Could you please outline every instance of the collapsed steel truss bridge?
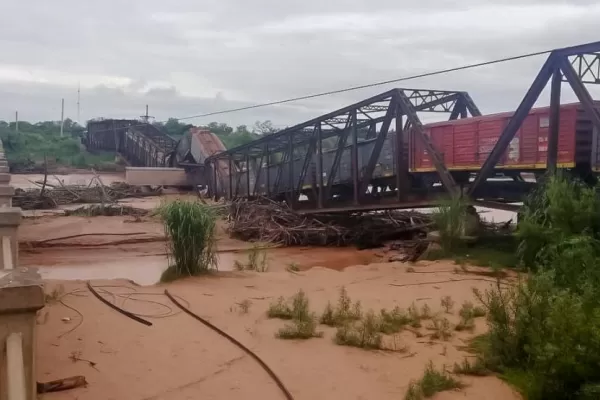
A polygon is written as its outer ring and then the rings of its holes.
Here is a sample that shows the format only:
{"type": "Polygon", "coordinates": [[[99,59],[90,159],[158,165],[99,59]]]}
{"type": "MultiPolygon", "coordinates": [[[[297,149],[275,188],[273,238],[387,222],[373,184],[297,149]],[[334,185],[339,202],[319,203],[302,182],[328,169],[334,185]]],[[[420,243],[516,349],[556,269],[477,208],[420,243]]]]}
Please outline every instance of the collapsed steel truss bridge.
{"type": "Polygon", "coordinates": [[[480,169],[473,174],[448,170],[443,155],[437,151],[424,131],[419,113],[448,113],[448,120],[480,116],[480,112],[467,92],[397,88],[211,157],[206,162],[212,195],[231,199],[263,196],[274,200],[285,201],[294,209],[315,211],[352,210],[429,206],[435,204],[441,196],[465,195],[483,205],[510,209],[509,203],[519,201],[534,184],[517,179],[508,182],[487,179],[498,173],[496,166],[548,82],[551,81],[551,90],[547,166],[548,170],[555,171],[557,163],[560,101],[562,82],[568,82],[596,129],[600,132],[600,114],[584,84],[600,84],[600,41],[552,51],[480,169]],[[409,132],[423,145],[436,169],[434,174],[416,174],[409,171],[410,156],[408,136],[409,132]]]}

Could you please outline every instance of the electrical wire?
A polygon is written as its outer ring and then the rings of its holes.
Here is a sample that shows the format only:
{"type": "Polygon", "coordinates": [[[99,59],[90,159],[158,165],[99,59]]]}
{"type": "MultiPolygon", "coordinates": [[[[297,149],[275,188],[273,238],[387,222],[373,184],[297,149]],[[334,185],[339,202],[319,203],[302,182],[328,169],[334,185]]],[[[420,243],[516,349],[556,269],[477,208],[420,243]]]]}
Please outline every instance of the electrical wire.
{"type": "MultiPolygon", "coordinates": [[[[341,89],[323,92],[264,103],[248,106],[213,112],[183,117],[174,119],[181,120],[185,120],[229,113],[282,104],[337,94],[394,83],[439,75],[470,69],[511,61],[518,60],[551,53],[554,50],[545,50],[541,51],[503,58],[477,63],[469,64],[461,66],[412,75],[383,81],[349,87],[341,89]]],[[[162,123],[167,121],[158,121],[162,123]]]]}
{"type": "MultiPolygon", "coordinates": [[[[512,61],[548,54],[555,50],[552,50],[545,50],[491,60],[438,70],[386,80],[334,90],[317,93],[285,99],[236,108],[228,109],[212,112],[193,115],[176,118],[171,118],[179,121],[225,114],[288,103],[354,91],[394,83],[439,75],[486,66],[512,61]]],[[[146,124],[131,125],[130,127],[142,127],[146,124]]],[[[112,129],[94,131],[97,132],[112,131],[112,129]]],[[[165,123],[169,120],[163,120],[155,122],[159,123],[165,123]]]]}

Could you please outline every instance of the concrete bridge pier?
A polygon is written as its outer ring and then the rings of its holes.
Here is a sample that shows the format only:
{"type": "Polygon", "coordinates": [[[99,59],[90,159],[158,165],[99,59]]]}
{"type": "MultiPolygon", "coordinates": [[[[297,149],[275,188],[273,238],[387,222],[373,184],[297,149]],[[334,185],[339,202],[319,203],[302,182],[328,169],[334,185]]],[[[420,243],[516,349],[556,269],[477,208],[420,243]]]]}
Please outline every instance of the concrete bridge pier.
{"type": "Polygon", "coordinates": [[[21,220],[21,209],[11,207],[14,190],[10,185],[10,175],[8,171],[8,163],[5,157],[3,148],[0,141],[0,331],[0,400],[33,400],[37,398],[36,376],[35,369],[35,352],[36,314],[44,305],[45,299],[40,277],[36,270],[18,267],[18,230],[21,220]]]}

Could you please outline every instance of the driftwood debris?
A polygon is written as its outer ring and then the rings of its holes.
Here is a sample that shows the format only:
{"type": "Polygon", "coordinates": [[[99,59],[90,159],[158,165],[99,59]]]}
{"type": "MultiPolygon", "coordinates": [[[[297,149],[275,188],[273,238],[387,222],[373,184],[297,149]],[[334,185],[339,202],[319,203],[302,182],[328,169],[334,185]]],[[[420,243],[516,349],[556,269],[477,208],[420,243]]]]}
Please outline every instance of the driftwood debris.
{"type": "Polygon", "coordinates": [[[402,239],[411,240],[425,236],[432,226],[431,216],[412,211],[386,211],[366,213],[323,214],[307,215],[298,214],[284,204],[264,199],[250,201],[242,200],[232,202],[230,207],[229,218],[229,231],[232,237],[247,241],[257,241],[289,245],[333,245],[337,246],[354,245],[364,248],[380,246],[386,240],[402,239]]]}
{"type": "Polygon", "coordinates": [[[87,382],[84,376],[75,376],[71,377],[48,382],[37,382],[37,393],[40,394],[68,390],[79,387],[83,387],[87,385],[87,382]]]}
{"type": "Polygon", "coordinates": [[[58,184],[50,184],[45,180],[42,182],[33,182],[41,186],[41,188],[24,189],[16,189],[13,199],[13,205],[24,210],[41,209],[53,209],[63,205],[78,203],[88,204],[92,203],[107,204],[113,203],[121,199],[129,197],[139,197],[156,195],[160,192],[142,192],[140,188],[121,182],[117,182],[113,183],[109,186],[105,186],[99,178],[95,177],[86,185],[67,185],[57,178],[58,184]]]}

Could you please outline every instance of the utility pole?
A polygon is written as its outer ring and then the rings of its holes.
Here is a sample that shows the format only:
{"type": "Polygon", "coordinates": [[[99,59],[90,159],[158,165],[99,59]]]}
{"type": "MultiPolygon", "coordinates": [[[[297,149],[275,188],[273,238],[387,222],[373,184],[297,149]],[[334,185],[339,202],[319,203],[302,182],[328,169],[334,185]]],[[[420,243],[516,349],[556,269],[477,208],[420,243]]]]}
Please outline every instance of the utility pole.
{"type": "Polygon", "coordinates": [[[78,83],[77,100],[77,123],[80,124],[80,83],[78,83]]]}
{"type": "Polygon", "coordinates": [[[19,130],[18,123],[19,125],[18,111],[15,111],[15,130],[18,134],[19,130]]]}
{"type": "Polygon", "coordinates": [[[61,114],[60,131],[60,136],[63,137],[64,119],[64,98],[62,98],[61,101],[61,114]]]}
{"type": "Polygon", "coordinates": [[[142,115],[141,118],[145,123],[149,123],[150,118],[154,118],[153,117],[149,115],[149,107],[147,104],[145,110],[145,115],[142,115]]]}

